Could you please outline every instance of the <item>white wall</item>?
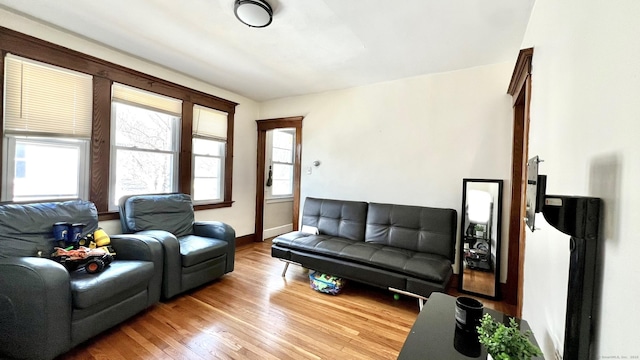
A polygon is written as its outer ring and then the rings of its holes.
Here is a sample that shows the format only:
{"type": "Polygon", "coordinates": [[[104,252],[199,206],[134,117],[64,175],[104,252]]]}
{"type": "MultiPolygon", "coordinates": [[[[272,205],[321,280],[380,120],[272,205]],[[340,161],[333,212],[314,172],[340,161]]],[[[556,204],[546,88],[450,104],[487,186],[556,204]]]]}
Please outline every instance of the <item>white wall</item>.
{"type": "MultiPolygon", "coordinates": [[[[640,167],[638,161],[640,154],[640,108],[638,104],[640,97],[640,41],[640,2],[635,0],[603,1],[569,0],[565,1],[537,0],[523,43],[522,48],[534,47],[532,78],[533,89],[531,109],[530,156],[538,155],[545,160],[539,171],[548,176],[547,193],[553,194],[598,196],[604,199],[604,237],[602,273],[596,310],[601,322],[596,327],[596,358],[631,358],[640,356],[639,330],[640,314],[637,304],[640,294],[638,283],[638,255],[640,251],[640,241],[637,229],[640,222],[640,167]]],[[[548,359],[552,357],[554,347],[563,348],[569,252],[569,237],[550,227],[539,214],[535,221],[541,230],[527,234],[524,281],[524,302],[523,317],[528,319],[548,359]]]]}
{"type": "Polygon", "coordinates": [[[289,232],[293,230],[293,225],[292,221],[293,217],[293,200],[266,200],[264,206],[263,240],[289,232]]]}
{"type": "MultiPolygon", "coordinates": [[[[304,115],[303,128],[301,197],[316,197],[450,208],[456,209],[460,215],[462,204],[462,179],[471,177],[509,179],[510,175],[512,124],[511,100],[506,91],[513,69],[513,63],[503,63],[453,72],[422,76],[331,92],[269,101],[261,104],[260,118],[269,118],[304,115]],[[314,160],[322,161],[319,167],[311,166],[314,160]]],[[[509,189],[510,181],[505,181],[505,189],[509,189]]]]}
{"type": "MultiPolygon", "coordinates": [[[[196,213],[196,219],[201,220],[207,219],[227,222],[235,228],[237,236],[252,234],[254,230],[255,204],[255,160],[257,136],[255,121],[258,113],[258,104],[254,101],[162,67],[116,51],[48,26],[43,25],[31,20],[0,9],[0,24],[5,27],[78,51],[160,78],[211,94],[219,97],[239,103],[235,115],[234,146],[233,206],[229,208],[201,211],[196,213]]],[[[120,226],[118,221],[101,222],[101,226],[109,233],[120,233],[120,226]]]]}

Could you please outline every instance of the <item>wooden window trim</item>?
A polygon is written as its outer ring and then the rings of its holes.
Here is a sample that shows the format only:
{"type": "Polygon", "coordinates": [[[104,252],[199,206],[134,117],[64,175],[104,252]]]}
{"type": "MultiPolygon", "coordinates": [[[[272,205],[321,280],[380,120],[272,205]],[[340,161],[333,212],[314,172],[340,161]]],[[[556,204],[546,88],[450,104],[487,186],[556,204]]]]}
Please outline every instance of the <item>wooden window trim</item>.
{"type": "MultiPolygon", "coordinates": [[[[110,132],[111,110],[111,84],[116,82],[182,100],[183,106],[181,145],[179,159],[178,191],[191,194],[191,157],[192,113],[194,103],[228,113],[227,140],[227,148],[225,160],[225,171],[224,202],[195,206],[196,210],[213,208],[228,207],[232,205],[233,153],[234,114],[237,103],[196,90],[128,68],[9,29],[0,26],[0,50],[1,54],[0,65],[3,65],[5,53],[9,53],[88,74],[93,76],[93,115],[90,162],[90,200],[96,204],[100,220],[118,219],[119,215],[115,212],[108,212],[109,194],[110,132]]],[[[0,95],[4,97],[4,71],[0,71],[0,95]]],[[[4,125],[2,102],[0,102],[0,127],[4,125]]],[[[3,145],[4,137],[0,137],[0,145],[3,145]]]]}

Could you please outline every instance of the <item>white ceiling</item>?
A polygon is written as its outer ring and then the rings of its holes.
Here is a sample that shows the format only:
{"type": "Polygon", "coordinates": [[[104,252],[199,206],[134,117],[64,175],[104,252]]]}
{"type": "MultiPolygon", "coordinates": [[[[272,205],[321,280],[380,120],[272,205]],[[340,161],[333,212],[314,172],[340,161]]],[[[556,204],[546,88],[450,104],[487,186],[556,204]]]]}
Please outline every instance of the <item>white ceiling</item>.
{"type": "Polygon", "coordinates": [[[0,0],[0,7],[24,15],[166,67],[258,101],[345,88],[425,74],[443,72],[512,60],[516,58],[533,5],[533,0],[268,0],[274,9],[274,22],[266,28],[249,28],[238,21],[233,14],[234,0],[0,0]]]}

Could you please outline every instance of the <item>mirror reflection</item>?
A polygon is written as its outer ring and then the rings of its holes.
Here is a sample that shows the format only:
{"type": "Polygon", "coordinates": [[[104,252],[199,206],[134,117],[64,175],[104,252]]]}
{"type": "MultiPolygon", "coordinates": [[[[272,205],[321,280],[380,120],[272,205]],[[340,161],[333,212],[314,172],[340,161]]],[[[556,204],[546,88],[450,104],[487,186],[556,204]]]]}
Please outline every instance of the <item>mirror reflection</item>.
{"type": "Polygon", "coordinates": [[[459,291],[477,294],[492,298],[498,298],[499,271],[500,267],[499,261],[501,226],[502,180],[480,179],[463,179],[463,207],[462,212],[464,216],[461,220],[461,236],[462,244],[460,248],[459,291]]]}

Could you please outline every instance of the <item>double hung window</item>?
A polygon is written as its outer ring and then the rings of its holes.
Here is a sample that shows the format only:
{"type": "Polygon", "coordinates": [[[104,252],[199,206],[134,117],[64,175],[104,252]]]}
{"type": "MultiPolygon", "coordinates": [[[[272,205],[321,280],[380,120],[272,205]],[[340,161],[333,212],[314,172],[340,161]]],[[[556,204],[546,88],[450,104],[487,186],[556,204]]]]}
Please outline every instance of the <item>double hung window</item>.
{"type": "Polygon", "coordinates": [[[226,153],[228,113],[205,107],[195,104],[193,111],[192,181],[192,196],[194,203],[212,203],[224,201],[224,174],[226,153]]]}
{"type": "Polygon", "coordinates": [[[269,198],[276,198],[289,197],[293,196],[293,174],[295,129],[276,129],[270,132],[271,149],[270,174],[267,175],[272,179],[269,189],[269,198]]]}
{"type": "Polygon", "coordinates": [[[112,143],[110,180],[111,192],[110,209],[115,210],[121,197],[136,194],[168,193],[177,191],[178,175],[179,134],[182,106],[183,101],[115,83],[112,87],[112,114],[111,129],[112,143]]]}
{"type": "Polygon", "coordinates": [[[180,192],[191,193],[197,210],[232,207],[233,145],[233,124],[237,103],[130,69],[0,27],[0,82],[0,157],[0,201],[13,202],[51,201],[76,198],[93,201],[102,220],[117,219],[117,205],[122,196],[134,194],[180,192]]]}
{"type": "Polygon", "coordinates": [[[92,76],[13,55],[7,54],[4,60],[4,124],[3,135],[6,146],[3,150],[3,162],[2,201],[25,201],[48,200],[71,198],[88,198],[89,158],[89,141],[91,137],[92,107],[92,76]]]}

